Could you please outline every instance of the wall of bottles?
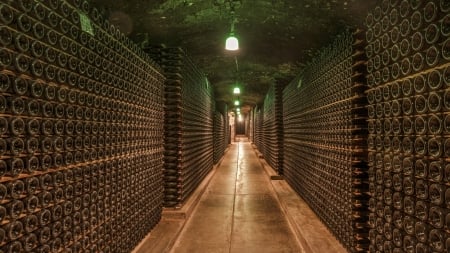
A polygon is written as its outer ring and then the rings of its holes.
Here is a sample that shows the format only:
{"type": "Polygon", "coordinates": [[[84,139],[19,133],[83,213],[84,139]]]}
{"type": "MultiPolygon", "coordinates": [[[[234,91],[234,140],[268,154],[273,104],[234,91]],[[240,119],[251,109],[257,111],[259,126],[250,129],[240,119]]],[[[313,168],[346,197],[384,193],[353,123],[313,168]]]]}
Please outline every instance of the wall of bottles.
{"type": "Polygon", "coordinates": [[[256,127],[256,106],[252,108],[250,114],[249,114],[251,117],[250,123],[251,121],[251,133],[249,133],[250,142],[256,146],[256,127]]]}
{"type": "Polygon", "coordinates": [[[450,167],[448,163],[450,152],[450,2],[445,0],[437,1],[405,1],[384,0],[367,16],[366,53],[369,59],[367,67],[368,75],[369,124],[370,194],[370,226],[370,252],[450,252],[450,167]]]}
{"type": "Polygon", "coordinates": [[[248,124],[246,126],[247,128],[246,133],[248,137],[250,142],[254,142],[254,111],[252,110],[250,110],[246,116],[247,121],[248,119],[248,124]]]}
{"type": "Polygon", "coordinates": [[[221,158],[223,155],[226,147],[225,130],[226,125],[225,124],[225,119],[221,112],[216,111],[214,114],[214,156],[213,158],[214,164],[218,163],[221,158]]]}
{"type": "Polygon", "coordinates": [[[164,152],[164,207],[179,207],[201,182],[213,166],[214,150],[214,117],[215,105],[212,87],[205,76],[181,48],[167,47],[161,46],[148,49],[150,53],[162,67],[166,78],[165,93],[164,152]]]}
{"type": "Polygon", "coordinates": [[[225,150],[231,142],[231,139],[230,118],[228,110],[228,106],[226,104],[221,108],[223,109],[217,108],[215,109],[220,112],[221,112],[224,117],[224,132],[225,150]]]}
{"type": "Polygon", "coordinates": [[[228,145],[228,130],[229,126],[228,119],[228,107],[226,103],[216,102],[216,109],[214,113],[214,164],[218,163],[223,156],[228,145]]]}
{"type": "Polygon", "coordinates": [[[365,60],[363,43],[360,37],[364,37],[364,33],[360,31],[346,31],[335,39],[331,45],[321,50],[315,58],[305,68],[301,74],[284,89],[283,100],[284,148],[284,176],[287,181],[311,207],[341,243],[351,252],[366,252],[368,248],[367,222],[368,214],[368,198],[366,194],[368,187],[367,160],[367,146],[366,142],[367,134],[367,101],[364,93],[366,86],[364,78],[365,60]]]}
{"type": "Polygon", "coordinates": [[[275,160],[273,163],[279,175],[283,175],[283,170],[284,148],[284,143],[283,112],[283,90],[286,85],[278,82],[274,86],[274,121],[275,123],[274,136],[276,140],[276,144],[278,148],[277,153],[277,157],[276,155],[275,160]]]}
{"type": "Polygon", "coordinates": [[[0,8],[0,147],[0,252],[59,252],[65,249],[71,252],[130,252],[160,219],[162,207],[163,119],[163,86],[164,78],[160,70],[141,50],[99,15],[97,9],[89,7],[89,2],[78,0],[67,1],[59,0],[40,1],[22,0],[1,0],[0,8]]]}
{"type": "Polygon", "coordinates": [[[260,121],[261,127],[259,135],[260,141],[256,143],[259,150],[263,155],[268,164],[277,171],[278,174],[282,174],[282,168],[283,164],[282,161],[283,147],[282,142],[283,138],[282,131],[283,116],[282,111],[282,94],[283,86],[274,83],[269,89],[263,104],[263,112],[260,116],[260,121]]]}
{"type": "Polygon", "coordinates": [[[265,97],[264,102],[262,106],[261,125],[262,126],[261,133],[261,141],[262,147],[260,151],[267,162],[276,170],[278,169],[273,162],[277,157],[276,149],[275,126],[275,119],[274,96],[274,85],[271,85],[265,97]]]}
{"type": "Polygon", "coordinates": [[[258,150],[262,153],[264,152],[263,137],[263,108],[260,106],[256,106],[253,111],[254,111],[254,143],[258,150]]]}

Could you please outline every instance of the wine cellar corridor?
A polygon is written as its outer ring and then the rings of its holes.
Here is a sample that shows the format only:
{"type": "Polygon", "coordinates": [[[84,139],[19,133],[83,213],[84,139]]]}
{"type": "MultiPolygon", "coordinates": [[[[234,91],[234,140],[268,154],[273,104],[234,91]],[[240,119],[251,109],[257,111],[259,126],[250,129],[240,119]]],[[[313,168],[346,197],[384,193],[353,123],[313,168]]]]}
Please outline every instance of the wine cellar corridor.
{"type": "Polygon", "coordinates": [[[186,252],[263,253],[450,253],[450,0],[444,0],[157,0],[0,0],[0,253],[182,253],[186,252]]]}

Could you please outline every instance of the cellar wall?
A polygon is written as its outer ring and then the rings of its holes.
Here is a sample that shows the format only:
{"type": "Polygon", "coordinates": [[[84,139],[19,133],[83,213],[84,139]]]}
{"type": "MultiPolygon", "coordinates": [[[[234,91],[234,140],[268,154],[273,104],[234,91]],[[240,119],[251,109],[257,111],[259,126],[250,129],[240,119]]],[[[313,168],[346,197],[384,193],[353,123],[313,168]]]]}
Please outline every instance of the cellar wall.
{"type": "Polygon", "coordinates": [[[162,171],[163,167],[164,77],[160,68],[141,50],[100,15],[97,10],[84,1],[2,1],[0,9],[0,121],[0,248],[5,252],[58,252],[64,249],[70,249],[74,252],[130,252],[160,220],[163,200],[162,171]]]}
{"type": "Polygon", "coordinates": [[[204,74],[195,64],[182,48],[176,47],[167,47],[163,45],[146,49],[149,53],[160,65],[164,70],[164,74],[166,78],[164,92],[165,115],[164,120],[164,207],[177,207],[181,206],[213,167],[214,158],[218,159],[224,153],[216,149],[216,156],[214,147],[224,149],[219,143],[214,144],[214,136],[220,139],[220,135],[226,135],[217,128],[214,132],[214,125],[215,117],[219,117],[216,123],[222,124],[219,114],[215,114],[216,106],[213,95],[213,88],[204,74]]]}
{"type": "Polygon", "coordinates": [[[366,52],[368,59],[367,69],[368,73],[367,79],[369,87],[367,95],[369,103],[368,138],[370,174],[370,251],[396,252],[448,252],[450,248],[450,166],[448,162],[450,154],[450,90],[450,19],[448,1],[383,1],[367,15],[366,52]]]}
{"type": "Polygon", "coordinates": [[[367,232],[368,206],[367,125],[367,101],[364,93],[367,87],[364,77],[365,65],[364,44],[361,38],[365,34],[361,31],[347,30],[335,39],[332,44],[318,52],[315,58],[304,68],[303,72],[284,89],[283,98],[283,138],[284,148],[283,175],[286,180],[308,204],[340,242],[351,252],[362,252],[367,250],[369,242],[367,232]]]}

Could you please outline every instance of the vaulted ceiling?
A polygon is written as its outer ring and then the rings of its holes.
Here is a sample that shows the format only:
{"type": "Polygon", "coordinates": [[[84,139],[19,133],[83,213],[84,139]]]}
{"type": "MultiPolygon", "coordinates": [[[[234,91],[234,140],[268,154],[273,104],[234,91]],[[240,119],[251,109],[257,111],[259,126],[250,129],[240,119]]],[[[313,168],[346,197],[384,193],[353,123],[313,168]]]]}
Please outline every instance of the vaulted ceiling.
{"type": "Polygon", "coordinates": [[[93,4],[115,25],[139,45],[163,44],[182,47],[205,73],[215,89],[216,100],[225,102],[232,107],[233,96],[232,92],[236,81],[242,85],[240,99],[243,105],[243,111],[262,102],[269,86],[274,82],[287,83],[294,78],[314,55],[317,50],[324,46],[346,27],[364,27],[365,16],[377,4],[377,0],[113,0],[92,0],[93,4]],[[225,40],[230,31],[233,16],[236,20],[235,31],[240,43],[240,50],[232,53],[224,49],[225,40]]]}

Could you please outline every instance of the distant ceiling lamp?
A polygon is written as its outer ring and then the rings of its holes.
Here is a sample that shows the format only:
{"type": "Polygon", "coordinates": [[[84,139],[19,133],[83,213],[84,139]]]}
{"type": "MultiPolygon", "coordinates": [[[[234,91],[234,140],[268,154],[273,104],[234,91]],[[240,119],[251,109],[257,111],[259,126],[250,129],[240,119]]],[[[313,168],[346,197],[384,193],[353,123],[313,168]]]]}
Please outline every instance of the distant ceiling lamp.
{"type": "Polygon", "coordinates": [[[234,94],[240,94],[240,88],[239,87],[235,87],[233,91],[234,94]]]}
{"type": "Polygon", "coordinates": [[[235,100],[234,104],[235,106],[239,106],[240,104],[239,100],[235,100]]]}
{"type": "Polygon", "coordinates": [[[239,112],[240,112],[240,108],[237,108],[236,111],[239,112]]]}

